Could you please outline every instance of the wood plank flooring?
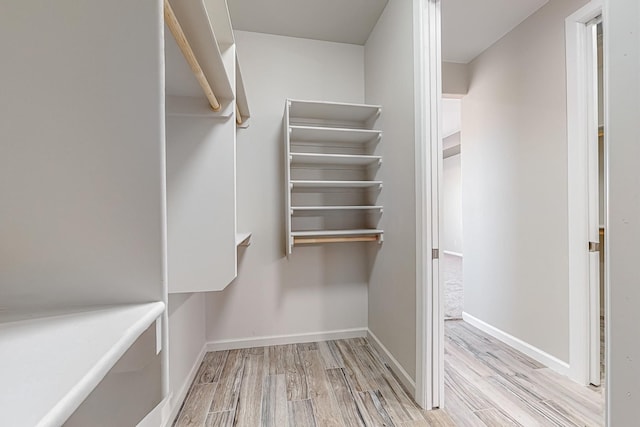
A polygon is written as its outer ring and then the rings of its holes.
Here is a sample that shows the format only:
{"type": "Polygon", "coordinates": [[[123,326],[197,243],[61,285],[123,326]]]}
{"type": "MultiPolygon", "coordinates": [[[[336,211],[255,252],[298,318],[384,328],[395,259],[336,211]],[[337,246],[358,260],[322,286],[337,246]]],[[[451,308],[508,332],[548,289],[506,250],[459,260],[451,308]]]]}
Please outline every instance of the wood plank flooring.
{"type": "Polygon", "coordinates": [[[314,343],[266,347],[208,353],[205,358],[173,426],[264,426],[287,427],[326,426],[389,426],[409,427],[426,426],[603,426],[603,393],[601,389],[582,387],[565,378],[462,321],[447,321],[446,325],[445,362],[445,408],[434,411],[422,411],[406,393],[372,347],[362,338],[314,343]]]}

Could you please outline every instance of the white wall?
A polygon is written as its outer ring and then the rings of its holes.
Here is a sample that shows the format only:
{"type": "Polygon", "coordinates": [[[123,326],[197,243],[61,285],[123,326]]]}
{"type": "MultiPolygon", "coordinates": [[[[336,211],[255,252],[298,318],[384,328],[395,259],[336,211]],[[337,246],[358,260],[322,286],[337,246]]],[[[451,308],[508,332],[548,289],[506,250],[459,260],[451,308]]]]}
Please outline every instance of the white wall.
{"type": "Polygon", "coordinates": [[[443,160],[443,212],[444,216],[443,220],[444,230],[442,237],[442,250],[459,254],[463,253],[462,207],[461,165],[461,154],[457,154],[443,160]]]}
{"type": "Polygon", "coordinates": [[[385,231],[385,240],[381,248],[371,248],[371,273],[369,285],[369,328],[393,355],[411,377],[415,379],[416,283],[416,269],[415,172],[414,106],[413,17],[412,2],[404,0],[390,0],[387,6],[365,46],[365,80],[366,102],[383,105],[383,112],[378,122],[383,132],[383,141],[379,148],[384,160],[380,173],[384,182],[381,198],[384,209],[381,226],[385,231]]]}
{"type": "MultiPolygon", "coordinates": [[[[193,294],[170,294],[168,304],[169,326],[169,385],[172,398],[170,403],[174,417],[185,397],[192,380],[190,376],[197,367],[201,353],[204,347],[206,339],[205,296],[203,292],[193,294]]],[[[173,418],[164,421],[172,422],[173,418]]]]}
{"type": "Polygon", "coordinates": [[[584,4],[585,0],[551,1],[470,63],[470,91],[463,101],[464,167],[462,171],[463,191],[463,218],[465,254],[465,310],[471,315],[564,361],[569,360],[569,336],[567,210],[567,146],[564,19],[584,4]]]}
{"type": "Polygon", "coordinates": [[[637,419],[637,410],[640,405],[640,340],[638,335],[640,292],[638,284],[638,242],[640,238],[640,199],[638,191],[640,187],[640,175],[638,167],[640,156],[640,26],[640,4],[635,0],[605,0],[605,38],[607,111],[605,113],[609,155],[609,195],[608,250],[610,265],[610,292],[607,311],[610,315],[607,327],[607,335],[609,350],[607,357],[607,385],[609,412],[609,426],[633,425],[637,419]]]}
{"type": "Polygon", "coordinates": [[[159,2],[92,2],[29,0],[4,2],[0,16],[0,38],[2,94],[0,100],[0,308],[16,308],[29,306],[106,304],[163,300],[163,186],[162,173],[164,152],[161,59],[161,6],[159,2]]]}
{"type": "Polygon", "coordinates": [[[354,102],[364,102],[364,48],[359,46],[238,31],[235,36],[251,110],[250,128],[238,130],[237,139],[237,196],[238,230],[253,232],[251,246],[240,251],[238,278],[222,292],[208,294],[206,303],[208,340],[242,339],[275,335],[308,333],[367,327],[367,285],[368,273],[366,244],[341,244],[294,248],[291,258],[287,260],[284,253],[284,165],[282,121],[286,98],[354,102]]]}
{"type": "Polygon", "coordinates": [[[443,94],[461,96],[467,94],[469,83],[469,68],[468,64],[464,64],[448,62],[442,62],[442,90],[443,94]]]}

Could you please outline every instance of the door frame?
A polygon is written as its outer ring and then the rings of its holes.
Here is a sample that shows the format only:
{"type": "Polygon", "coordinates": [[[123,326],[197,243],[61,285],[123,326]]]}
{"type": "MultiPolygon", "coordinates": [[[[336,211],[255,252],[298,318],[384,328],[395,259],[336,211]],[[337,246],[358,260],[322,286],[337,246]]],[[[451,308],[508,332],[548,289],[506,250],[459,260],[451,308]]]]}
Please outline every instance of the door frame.
{"type": "Polygon", "coordinates": [[[441,149],[441,103],[442,93],[441,70],[441,53],[440,0],[413,0],[414,32],[415,153],[416,237],[416,379],[415,400],[423,408],[428,410],[444,406],[444,324],[442,291],[439,281],[439,231],[442,225],[439,213],[442,166],[441,149]]]}
{"type": "MultiPolygon", "coordinates": [[[[593,320],[590,308],[590,295],[592,291],[590,281],[588,242],[589,238],[589,210],[588,137],[590,129],[590,112],[595,107],[589,67],[590,59],[587,53],[589,36],[587,23],[603,14],[603,0],[593,0],[568,17],[565,22],[566,42],[568,164],[568,234],[569,288],[570,354],[569,360],[570,376],[576,382],[586,385],[590,383],[590,346],[594,341],[589,326],[593,320]]],[[[605,289],[609,289],[606,282],[605,289]]]]}
{"type": "MultiPolygon", "coordinates": [[[[438,261],[435,255],[439,247],[438,233],[441,220],[438,213],[442,164],[438,154],[441,147],[440,102],[442,95],[441,68],[441,17],[440,0],[413,0],[414,26],[415,141],[416,247],[416,376],[415,401],[426,410],[444,406],[444,322],[442,314],[442,287],[438,280],[438,261]]],[[[567,112],[568,164],[568,223],[569,265],[570,378],[586,385],[589,380],[589,318],[588,253],[585,248],[588,239],[586,210],[588,197],[585,128],[587,121],[584,86],[587,71],[584,59],[586,32],[586,23],[603,13],[603,0],[593,0],[566,19],[567,112]]],[[[605,296],[609,295],[608,275],[605,275],[605,296]]]]}

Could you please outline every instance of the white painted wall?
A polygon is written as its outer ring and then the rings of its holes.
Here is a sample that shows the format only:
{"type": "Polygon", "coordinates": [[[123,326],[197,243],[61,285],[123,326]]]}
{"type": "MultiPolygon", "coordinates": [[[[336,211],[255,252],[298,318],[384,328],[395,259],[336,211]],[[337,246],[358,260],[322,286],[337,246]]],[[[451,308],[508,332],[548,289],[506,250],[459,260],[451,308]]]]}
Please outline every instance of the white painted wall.
{"type": "Polygon", "coordinates": [[[467,94],[469,85],[469,65],[465,64],[449,62],[442,62],[442,93],[448,95],[462,96],[467,94]]]}
{"type": "Polygon", "coordinates": [[[442,236],[442,250],[459,254],[463,253],[462,207],[461,161],[461,154],[457,154],[443,160],[443,221],[444,230],[442,236]]]}
{"type": "Polygon", "coordinates": [[[383,104],[383,113],[378,123],[384,133],[383,142],[379,148],[384,161],[380,174],[385,184],[380,199],[385,207],[380,226],[386,231],[384,244],[379,248],[371,248],[371,270],[369,282],[369,328],[392,354],[411,377],[415,379],[416,283],[416,258],[415,179],[414,102],[413,17],[412,2],[404,0],[390,0],[387,6],[365,46],[365,90],[367,103],[383,104]]]}
{"type": "Polygon", "coordinates": [[[163,300],[163,157],[164,145],[163,80],[161,72],[161,3],[152,1],[132,2],[120,0],[109,2],[62,0],[54,3],[43,0],[2,2],[0,49],[2,53],[0,113],[0,307],[17,309],[29,306],[106,304],[163,300]]]}
{"type": "Polygon", "coordinates": [[[173,294],[169,296],[168,306],[169,324],[169,385],[171,397],[170,407],[172,411],[171,416],[164,420],[171,424],[185,397],[192,380],[191,376],[198,367],[206,339],[205,296],[203,292],[193,294],[173,294]]]}
{"type": "Polygon", "coordinates": [[[463,100],[464,167],[462,171],[465,260],[465,310],[473,316],[563,361],[569,361],[568,248],[567,237],[567,147],[564,19],[584,4],[584,0],[551,1],[469,64],[471,76],[469,92],[463,100]]]}
{"type": "Polygon", "coordinates": [[[610,426],[633,425],[637,419],[637,410],[640,405],[640,341],[638,337],[640,290],[638,283],[638,242],[640,238],[640,175],[638,167],[640,156],[640,26],[640,4],[635,0],[605,0],[605,90],[607,98],[605,116],[609,158],[609,200],[608,244],[610,289],[607,311],[609,315],[606,334],[608,341],[607,369],[608,415],[610,426]]]}
{"type": "Polygon", "coordinates": [[[238,31],[235,36],[251,110],[250,128],[237,130],[237,196],[238,230],[253,232],[251,246],[240,251],[238,278],[222,292],[208,294],[206,302],[207,326],[207,340],[212,341],[307,333],[367,327],[367,283],[369,275],[366,244],[341,244],[294,248],[291,258],[287,260],[284,253],[284,139],[282,122],[286,98],[351,102],[364,102],[364,48],[359,46],[238,31]]]}

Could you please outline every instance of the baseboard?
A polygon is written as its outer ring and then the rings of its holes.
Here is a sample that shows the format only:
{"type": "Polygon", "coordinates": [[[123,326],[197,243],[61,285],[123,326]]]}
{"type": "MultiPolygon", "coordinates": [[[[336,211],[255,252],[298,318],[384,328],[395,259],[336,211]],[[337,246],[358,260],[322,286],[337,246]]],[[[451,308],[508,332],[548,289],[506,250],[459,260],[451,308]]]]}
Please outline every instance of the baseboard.
{"type": "Polygon", "coordinates": [[[170,407],[169,416],[164,418],[161,426],[166,427],[171,426],[177,416],[193,382],[207,351],[206,343],[202,348],[191,369],[187,377],[183,383],[178,393],[171,393],[169,401],[171,406],[170,407]]]}
{"type": "Polygon", "coordinates": [[[367,338],[370,344],[380,355],[389,366],[392,371],[411,395],[415,397],[415,381],[411,377],[394,357],[391,353],[381,342],[371,330],[367,330],[367,338]]]}
{"type": "Polygon", "coordinates": [[[463,254],[461,253],[450,251],[443,250],[443,253],[449,255],[460,257],[462,258],[463,256],[463,254]]]}
{"type": "Polygon", "coordinates": [[[211,341],[206,344],[206,351],[216,351],[278,345],[292,344],[321,341],[345,339],[363,337],[367,336],[367,328],[355,328],[351,329],[296,334],[281,335],[236,339],[211,341]]]}
{"type": "Polygon", "coordinates": [[[545,352],[540,349],[493,326],[465,312],[462,315],[464,321],[506,344],[557,372],[563,375],[568,376],[570,372],[569,364],[545,352]]]}

